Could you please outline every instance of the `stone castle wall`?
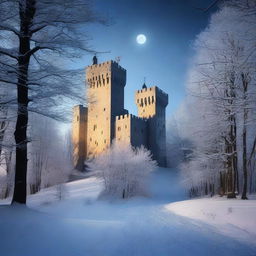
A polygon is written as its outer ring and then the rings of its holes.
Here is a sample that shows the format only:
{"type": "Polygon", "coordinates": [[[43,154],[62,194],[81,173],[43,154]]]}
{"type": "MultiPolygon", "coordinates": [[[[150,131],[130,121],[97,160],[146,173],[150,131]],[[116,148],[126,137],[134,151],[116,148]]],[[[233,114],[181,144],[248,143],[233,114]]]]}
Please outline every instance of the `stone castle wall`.
{"type": "Polygon", "coordinates": [[[87,139],[86,141],[87,133],[87,111],[89,110],[81,105],[80,105],[73,107],[72,133],[73,154],[73,160],[75,169],[79,169],[83,168],[84,160],[84,158],[87,154],[87,139]]]}
{"type": "Polygon", "coordinates": [[[143,145],[147,147],[148,132],[147,127],[147,120],[138,117],[130,114],[126,114],[126,115],[117,116],[116,119],[115,130],[116,128],[115,138],[119,141],[129,143],[134,147],[139,147],[143,145]]]}
{"type": "Polygon", "coordinates": [[[159,165],[165,166],[166,161],[165,156],[165,145],[166,141],[165,126],[165,109],[168,103],[168,95],[157,87],[144,88],[136,92],[135,97],[135,101],[138,108],[138,117],[130,114],[124,108],[124,89],[126,82],[126,70],[113,61],[108,61],[100,64],[94,64],[86,68],[87,96],[89,100],[88,105],[88,109],[78,106],[74,108],[73,129],[74,157],[74,164],[80,167],[84,159],[96,156],[100,153],[106,150],[110,146],[113,139],[129,143],[134,147],[138,147],[142,145],[151,150],[154,159],[158,161],[159,165]]]}

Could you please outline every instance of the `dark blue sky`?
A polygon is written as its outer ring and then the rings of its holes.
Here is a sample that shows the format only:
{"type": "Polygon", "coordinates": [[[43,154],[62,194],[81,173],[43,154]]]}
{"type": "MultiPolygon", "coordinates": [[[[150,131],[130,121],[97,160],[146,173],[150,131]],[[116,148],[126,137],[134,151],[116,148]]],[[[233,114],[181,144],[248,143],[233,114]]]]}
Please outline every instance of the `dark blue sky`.
{"type": "MultiPolygon", "coordinates": [[[[86,30],[93,39],[89,42],[96,51],[110,51],[110,53],[98,54],[99,63],[119,56],[121,57],[120,65],[127,69],[127,83],[125,89],[125,106],[132,114],[137,114],[136,107],[134,101],[134,94],[136,90],[141,88],[145,76],[147,86],[156,85],[169,94],[169,104],[167,108],[167,118],[178,108],[185,96],[185,83],[187,73],[193,53],[193,41],[198,33],[204,29],[207,25],[210,15],[215,9],[205,12],[198,10],[197,7],[207,7],[213,0],[94,0],[94,6],[96,10],[104,15],[111,20],[112,25],[108,26],[104,26],[96,24],[89,27],[86,30]],[[141,33],[146,35],[148,41],[143,45],[136,44],[136,36],[141,33]]],[[[86,55],[78,66],[85,66],[91,63],[91,56],[86,55]]]]}

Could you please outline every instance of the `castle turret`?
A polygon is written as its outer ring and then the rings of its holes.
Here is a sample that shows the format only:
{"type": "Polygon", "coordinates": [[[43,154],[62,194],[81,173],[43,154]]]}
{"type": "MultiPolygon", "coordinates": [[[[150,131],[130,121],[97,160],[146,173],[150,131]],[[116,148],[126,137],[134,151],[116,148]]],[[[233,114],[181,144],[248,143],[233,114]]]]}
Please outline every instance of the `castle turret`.
{"type": "Polygon", "coordinates": [[[94,64],[86,68],[86,79],[88,88],[87,92],[89,101],[88,106],[88,128],[87,143],[88,141],[87,150],[87,157],[94,156],[100,153],[110,146],[112,140],[113,140],[115,132],[115,116],[121,115],[127,113],[124,109],[124,87],[126,83],[126,70],[113,61],[108,61],[100,64],[94,64]]]}
{"type": "Polygon", "coordinates": [[[82,171],[86,154],[87,154],[87,140],[86,142],[87,134],[87,108],[82,106],[83,105],[78,105],[73,108],[72,134],[73,152],[73,162],[75,169],[82,171]]]}
{"type": "Polygon", "coordinates": [[[138,116],[142,118],[148,118],[148,147],[151,151],[154,159],[158,162],[160,166],[166,166],[166,131],[165,110],[168,103],[168,95],[158,88],[159,87],[154,86],[154,87],[147,88],[147,87],[137,91],[135,97],[136,104],[138,108],[138,116]]]}

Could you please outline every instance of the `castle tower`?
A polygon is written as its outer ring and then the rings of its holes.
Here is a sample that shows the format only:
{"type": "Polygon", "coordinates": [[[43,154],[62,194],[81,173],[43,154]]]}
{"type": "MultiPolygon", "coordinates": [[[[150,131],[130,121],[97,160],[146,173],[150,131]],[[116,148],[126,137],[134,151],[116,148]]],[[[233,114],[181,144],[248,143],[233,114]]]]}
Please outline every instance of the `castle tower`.
{"type": "Polygon", "coordinates": [[[93,65],[86,67],[86,79],[88,87],[87,94],[90,101],[88,104],[88,121],[87,144],[87,153],[86,157],[93,157],[100,153],[110,146],[115,134],[115,117],[127,113],[124,109],[124,87],[126,83],[126,70],[113,61],[109,61],[99,64],[98,63],[96,58],[94,56],[93,65]]]}
{"type": "Polygon", "coordinates": [[[86,108],[81,105],[78,105],[73,108],[72,134],[73,154],[73,162],[75,169],[82,170],[83,170],[84,160],[85,156],[87,153],[86,137],[87,133],[87,108],[86,108]]]}
{"type": "Polygon", "coordinates": [[[156,86],[148,88],[144,84],[141,90],[136,91],[135,99],[138,110],[138,116],[142,118],[148,118],[148,147],[151,151],[154,159],[157,161],[160,166],[166,166],[166,131],[165,110],[168,103],[168,94],[165,93],[156,86]]]}

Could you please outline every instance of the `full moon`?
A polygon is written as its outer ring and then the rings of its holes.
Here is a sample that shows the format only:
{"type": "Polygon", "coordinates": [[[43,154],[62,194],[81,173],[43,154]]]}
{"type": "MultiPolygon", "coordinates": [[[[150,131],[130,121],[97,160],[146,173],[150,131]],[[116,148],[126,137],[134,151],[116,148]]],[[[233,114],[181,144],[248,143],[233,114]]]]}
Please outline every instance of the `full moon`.
{"type": "Polygon", "coordinates": [[[145,35],[143,34],[139,34],[136,38],[137,43],[140,44],[145,44],[145,43],[147,39],[145,35]]]}

